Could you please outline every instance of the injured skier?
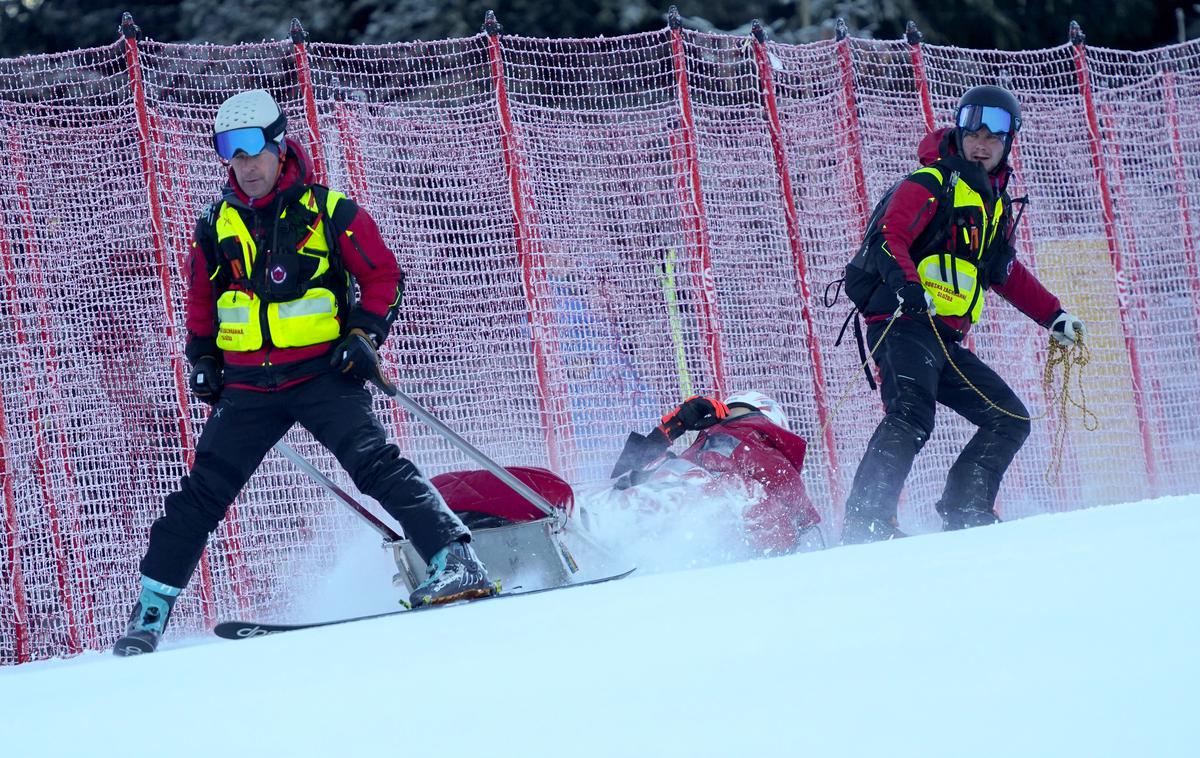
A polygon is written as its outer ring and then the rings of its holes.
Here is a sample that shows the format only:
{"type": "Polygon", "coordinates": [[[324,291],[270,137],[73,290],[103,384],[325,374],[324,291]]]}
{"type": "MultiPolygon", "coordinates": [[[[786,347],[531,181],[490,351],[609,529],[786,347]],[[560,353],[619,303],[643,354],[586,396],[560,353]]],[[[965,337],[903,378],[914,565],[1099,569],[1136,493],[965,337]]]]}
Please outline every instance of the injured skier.
{"type": "Polygon", "coordinates": [[[786,415],[776,401],[758,392],[738,392],[723,401],[696,395],[663,416],[661,423],[645,435],[631,432],[612,472],[613,486],[586,499],[585,506],[601,520],[618,512],[633,517],[642,525],[697,543],[696,547],[718,551],[716,555],[692,555],[692,565],[730,559],[782,554],[824,546],[818,527],[820,516],[808,498],[801,477],[807,442],[789,430],[786,415]],[[698,432],[694,441],[677,456],[669,452],[670,445],[690,430],[698,432]]]}
{"type": "MultiPolygon", "coordinates": [[[[788,430],[786,415],[775,401],[758,392],[739,392],[724,401],[696,395],[668,413],[649,434],[630,433],[611,475],[613,484],[581,490],[580,503],[588,518],[582,523],[606,542],[621,544],[636,555],[642,570],[681,568],[824,547],[819,514],[808,499],[801,476],[806,449],[805,440],[788,430]],[[677,456],[669,452],[670,445],[689,431],[698,432],[695,441],[677,456]]],[[[458,471],[434,476],[433,483],[452,509],[472,530],[539,518],[540,512],[486,471],[458,471]]],[[[559,509],[575,514],[574,492],[567,482],[545,469],[514,467],[507,469],[559,509]]]]}

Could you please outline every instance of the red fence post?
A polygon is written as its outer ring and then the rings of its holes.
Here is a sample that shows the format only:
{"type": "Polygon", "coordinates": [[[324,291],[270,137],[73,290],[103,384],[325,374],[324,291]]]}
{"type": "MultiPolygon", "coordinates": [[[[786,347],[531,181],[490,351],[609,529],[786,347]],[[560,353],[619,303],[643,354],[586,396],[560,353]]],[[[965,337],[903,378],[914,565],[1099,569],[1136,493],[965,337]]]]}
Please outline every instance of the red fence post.
{"type": "MultiPolygon", "coordinates": [[[[59,599],[66,615],[67,653],[76,655],[84,649],[80,638],[81,626],[70,581],[72,570],[63,538],[62,517],[49,468],[55,456],[45,448],[47,432],[42,422],[41,408],[34,403],[30,408],[35,451],[32,466],[41,491],[49,527],[59,599]]],[[[34,295],[43,305],[47,297],[39,266],[39,244],[34,230],[36,222],[19,138],[14,129],[9,135],[6,159],[15,179],[20,214],[25,257],[36,269],[29,281],[21,283],[27,288],[32,287],[34,295]]],[[[6,296],[0,300],[8,304],[18,344],[27,351],[31,341],[20,324],[20,310],[16,308],[18,284],[13,274],[14,266],[10,247],[5,245],[3,267],[5,274],[6,296]]],[[[44,310],[39,308],[42,333],[37,340],[48,347],[47,365],[40,371],[52,379],[57,369],[57,359],[44,310]]],[[[23,364],[24,392],[29,397],[36,397],[37,387],[34,369],[27,359],[23,364]]],[[[64,443],[63,464],[67,466],[64,443]]]]}
{"type": "Polygon", "coordinates": [[[506,170],[513,209],[516,247],[521,265],[538,387],[538,402],[551,468],[561,472],[570,434],[569,418],[565,398],[550,385],[549,354],[547,344],[551,331],[543,304],[545,285],[545,264],[535,242],[536,233],[526,211],[527,206],[532,208],[532,199],[526,196],[521,153],[517,141],[507,91],[503,57],[500,42],[501,26],[491,10],[486,13],[483,29],[487,36],[488,54],[500,122],[502,154],[506,170]]]}
{"type": "Polygon", "coordinates": [[[927,78],[923,62],[921,43],[923,37],[915,22],[910,20],[907,24],[905,35],[907,41],[910,45],[915,87],[920,100],[927,133],[934,130],[935,124],[933,111],[927,78]]]}
{"type": "Polygon", "coordinates": [[[853,66],[848,29],[844,21],[839,17],[836,30],[837,40],[837,52],[845,101],[845,123],[842,131],[847,143],[847,149],[850,157],[855,185],[856,216],[860,223],[857,236],[861,237],[865,230],[870,204],[862,157],[861,131],[859,122],[855,89],[853,66]]]}
{"type": "MultiPolygon", "coordinates": [[[[1032,218],[1023,214],[1021,221],[1016,230],[1018,237],[1017,249],[1020,259],[1034,271],[1037,267],[1036,246],[1031,233],[1032,218]]],[[[1069,498],[1061,477],[1056,477],[1052,486],[1057,496],[1051,506],[1052,511],[1068,511],[1069,498]]],[[[1022,154],[1019,140],[1014,140],[1008,159],[1014,176],[1024,179],[1024,172],[1022,154]]],[[[1050,428],[1049,439],[1057,439],[1058,426],[1068,421],[1055,414],[1048,414],[1045,420],[1050,428]]],[[[1051,408],[1054,398],[1054,390],[1043,383],[1041,394],[1045,408],[1051,408]]],[[[1003,517],[1003,501],[998,497],[995,507],[997,514],[1003,517]]],[[[1047,349],[1044,344],[1039,351],[1040,361],[1044,363],[1047,357],[1047,349]]],[[[1014,467],[1008,476],[1019,475],[1019,469],[1014,467]]],[[[1010,193],[1016,194],[1013,190],[1014,185],[1010,182],[1009,187],[1010,193]]],[[[1018,480],[1015,485],[1015,489],[1020,490],[1022,486],[1018,480]]],[[[1071,454],[1071,449],[1062,451],[1064,456],[1071,454]]]]}
{"type": "MultiPolygon", "coordinates": [[[[125,52],[138,129],[138,145],[151,214],[151,239],[158,265],[165,313],[164,327],[169,345],[177,343],[176,325],[177,321],[171,295],[170,269],[163,231],[163,215],[160,200],[157,174],[154,166],[151,129],[137,42],[141,32],[128,12],[122,17],[121,32],[125,39],[125,52]]],[[[178,426],[189,470],[193,462],[193,451],[189,421],[189,411],[182,355],[176,355],[173,360],[174,376],[178,414],[178,426]]],[[[199,567],[201,582],[201,603],[207,627],[215,624],[213,578],[207,555],[202,555],[199,567]]]]}
{"type": "MultiPolygon", "coordinates": [[[[5,556],[13,600],[14,622],[14,644],[17,663],[29,662],[30,658],[30,642],[28,612],[20,560],[21,539],[18,532],[19,524],[17,517],[15,495],[13,489],[13,477],[9,470],[10,456],[2,392],[0,395],[0,494],[3,498],[3,513],[6,537],[5,556]]],[[[0,212],[0,264],[4,268],[7,293],[14,293],[16,284],[11,274],[12,251],[5,232],[5,218],[0,212]]],[[[12,302],[7,294],[4,300],[12,302]]],[[[15,320],[16,314],[10,315],[15,320]]]]}
{"type": "Polygon", "coordinates": [[[1146,466],[1152,497],[1157,497],[1159,491],[1157,467],[1152,437],[1144,403],[1142,372],[1136,341],[1129,322],[1128,285],[1124,270],[1123,257],[1118,245],[1113,201],[1104,160],[1100,128],[1092,93],[1083,34],[1078,24],[1072,20],[1070,27],[1070,38],[1074,48],[1073,59],[1087,118],[1089,146],[1100,189],[1105,231],[1111,260],[1116,278],[1120,319],[1125,342],[1131,364],[1135,404],[1144,450],[1146,466]]]}
{"type": "MultiPolygon", "coordinates": [[[[369,205],[368,184],[363,159],[350,109],[340,91],[335,92],[333,110],[334,118],[350,188],[351,197],[361,206],[369,205]]],[[[388,403],[388,412],[391,418],[395,441],[402,449],[407,447],[409,436],[405,426],[405,415],[399,403],[388,403]]],[[[339,86],[335,78],[334,83],[335,89],[339,86]]]]}
{"type": "Polygon", "coordinates": [[[827,476],[835,507],[843,500],[837,473],[837,451],[832,426],[827,423],[829,416],[822,356],[811,311],[811,297],[807,270],[785,144],[778,109],[772,68],[765,44],[765,35],[759,21],[754,21],[751,42],[757,64],[761,97],[766,111],[768,128],[773,149],[777,174],[779,179],[789,243],[801,301],[801,315],[805,325],[807,346],[810,355],[815,400],[818,419],[824,432],[824,442],[828,455],[827,476]]]}
{"type": "MultiPolygon", "coordinates": [[[[1122,257],[1131,263],[1131,275],[1136,278],[1140,259],[1137,246],[1136,230],[1129,220],[1136,217],[1126,193],[1119,193],[1113,197],[1113,213],[1114,221],[1120,217],[1126,219],[1125,227],[1131,232],[1125,237],[1124,247],[1126,252],[1122,257]],[[1115,212],[1121,208],[1123,202],[1126,206],[1126,213],[1120,216],[1115,212]]],[[[1124,161],[1119,140],[1113,140],[1110,144],[1113,157],[1112,165],[1115,173],[1115,183],[1118,188],[1126,186],[1125,176],[1123,169],[1124,161]]],[[[1160,388],[1156,377],[1150,376],[1151,388],[1146,399],[1157,412],[1157,418],[1165,418],[1160,388]]],[[[1170,445],[1164,445],[1155,460],[1156,466],[1162,465],[1168,471],[1174,468],[1174,452],[1170,445]]],[[[1097,108],[1099,118],[1105,123],[1115,123],[1111,105],[1107,103],[1101,103],[1097,108]]],[[[1136,303],[1132,303],[1128,306],[1144,319],[1148,318],[1145,300],[1140,298],[1136,303]]]]}
{"type": "Polygon", "coordinates": [[[686,186],[686,215],[692,219],[689,231],[692,246],[697,250],[700,268],[701,294],[701,330],[705,336],[713,371],[714,390],[723,397],[726,393],[720,329],[716,306],[715,282],[712,270],[711,250],[701,185],[698,152],[698,140],[694,123],[689,88],[686,57],[682,39],[682,23],[675,6],[671,6],[668,16],[671,36],[671,48],[680,108],[680,132],[679,141],[683,165],[679,167],[686,186]]]}
{"type": "Polygon", "coordinates": [[[367,202],[367,193],[368,187],[357,137],[354,131],[349,112],[344,100],[339,95],[334,104],[334,114],[351,191],[356,202],[364,206],[367,202]]]}
{"type": "MultiPolygon", "coordinates": [[[[337,138],[342,146],[342,160],[346,165],[346,174],[350,184],[350,197],[361,206],[366,206],[370,201],[368,190],[366,169],[362,160],[362,151],[359,147],[359,139],[350,110],[340,91],[335,91],[334,110],[334,123],[337,127],[337,138]]],[[[405,450],[408,445],[409,437],[408,430],[404,423],[406,417],[400,403],[388,403],[388,412],[391,418],[392,431],[395,435],[396,444],[405,450]]],[[[335,89],[338,85],[336,77],[334,83],[335,89]]]]}
{"type": "Polygon", "coordinates": [[[313,161],[314,173],[317,183],[325,184],[327,179],[313,84],[306,46],[307,35],[298,19],[293,18],[291,22],[290,33],[294,48],[294,52],[308,132],[308,148],[313,161]]]}
{"type": "Polygon", "coordinates": [[[1197,260],[1195,234],[1191,219],[1189,184],[1187,180],[1179,121],[1179,108],[1175,72],[1168,68],[1163,70],[1163,98],[1169,127],[1173,169],[1180,214],[1181,233],[1190,281],[1189,292],[1199,320],[1200,318],[1200,265],[1197,260]]]}

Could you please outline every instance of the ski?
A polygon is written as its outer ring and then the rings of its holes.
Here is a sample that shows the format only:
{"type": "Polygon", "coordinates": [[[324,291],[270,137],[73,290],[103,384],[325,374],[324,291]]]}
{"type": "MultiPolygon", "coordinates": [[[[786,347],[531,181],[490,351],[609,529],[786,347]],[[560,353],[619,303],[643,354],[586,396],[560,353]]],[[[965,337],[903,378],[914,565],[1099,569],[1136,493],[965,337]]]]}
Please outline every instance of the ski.
{"type": "Polygon", "coordinates": [[[213,632],[219,637],[232,640],[258,637],[299,630],[316,628],[398,615],[497,599],[537,594],[575,587],[593,585],[622,579],[632,574],[637,567],[616,574],[566,585],[526,590],[518,588],[487,597],[470,600],[465,600],[439,605],[422,606],[414,609],[403,609],[359,616],[323,621],[292,624],[283,624],[236,620],[221,622],[214,627],[213,632]]]}
{"type": "Polygon", "coordinates": [[[142,636],[131,635],[122,637],[114,644],[113,653],[120,657],[126,657],[155,652],[155,648],[153,644],[142,636]]]}

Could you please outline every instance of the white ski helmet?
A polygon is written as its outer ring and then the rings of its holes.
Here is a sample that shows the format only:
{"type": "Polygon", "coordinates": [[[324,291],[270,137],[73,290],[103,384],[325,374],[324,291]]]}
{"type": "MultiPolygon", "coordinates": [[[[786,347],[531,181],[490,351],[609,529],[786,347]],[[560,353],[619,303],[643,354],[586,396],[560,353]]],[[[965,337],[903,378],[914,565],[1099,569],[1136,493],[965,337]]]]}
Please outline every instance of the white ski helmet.
{"type": "Polygon", "coordinates": [[[749,407],[759,411],[773,423],[785,429],[789,428],[788,419],[780,404],[765,394],[755,391],[739,391],[728,396],[725,400],[725,404],[732,408],[735,404],[749,407]]]}
{"type": "Polygon", "coordinates": [[[269,145],[282,145],[286,124],[286,116],[274,99],[266,90],[256,89],[236,94],[224,101],[217,111],[213,129],[213,143],[218,153],[226,160],[231,160],[239,151],[251,156],[256,155],[269,145]]]}

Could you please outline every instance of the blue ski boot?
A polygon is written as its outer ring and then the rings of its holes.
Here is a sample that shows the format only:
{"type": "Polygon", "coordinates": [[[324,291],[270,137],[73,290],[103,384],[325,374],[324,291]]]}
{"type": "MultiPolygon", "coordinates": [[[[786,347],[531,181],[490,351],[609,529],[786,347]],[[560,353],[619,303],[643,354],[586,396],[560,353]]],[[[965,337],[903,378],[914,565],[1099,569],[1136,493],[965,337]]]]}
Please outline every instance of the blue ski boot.
{"type": "Polygon", "coordinates": [[[496,593],[496,588],[489,578],[485,568],[468,542],[456,540],[440,550],[430,559],[427,571],[427,577],[410,595],[410,606],[416,607],[449,603],[457,601],[491,596],[496,593]]]}
{"type": "Polygon", "coordinates": [[[113,654],[121,657],[154,652],[159,644],[166,627],[173,606],[182,590],[142,576],[141,580],[142,588],[141,594],[130,615],[125,634],[114,644],[113,654]]]}

